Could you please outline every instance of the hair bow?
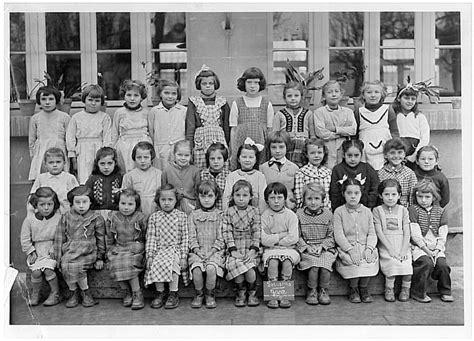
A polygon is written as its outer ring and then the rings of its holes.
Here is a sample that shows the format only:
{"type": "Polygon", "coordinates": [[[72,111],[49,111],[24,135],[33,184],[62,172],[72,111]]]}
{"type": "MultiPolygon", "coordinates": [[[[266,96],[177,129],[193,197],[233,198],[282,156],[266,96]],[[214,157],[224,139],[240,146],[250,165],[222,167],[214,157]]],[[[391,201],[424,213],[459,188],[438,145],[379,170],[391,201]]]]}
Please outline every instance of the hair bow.
{"type": "Polygon", "coordinates": [[[261,144],[256,143],[249,137],[247,137],[244,142],[244,144],[254,146],[258,149],[259,153],[260,152],[264,149],[264,146],[261,144]]]}
{"type": "Polygon", "coordinates": [[[361,185],[364,185],[366,180],[365,176],[364,178],[362,178],[362,174],[360,173],[355,177],[356,178],[354,179],[359,181],[361,185]]]}
{"type": "Polygon", "coordinates": [[[203,64],[200,69],[201,70],[196,71],[198,72],[196,73],[194,78],[196,79],[200,74],[203,71],[208,71],[211,69],[205,64],[203,64]]]}
{"type": "Polygon", "coordinates": [[[342,185],[348,178],[346,174],[344,174],[342,179],[337,182],[342,185]]]}

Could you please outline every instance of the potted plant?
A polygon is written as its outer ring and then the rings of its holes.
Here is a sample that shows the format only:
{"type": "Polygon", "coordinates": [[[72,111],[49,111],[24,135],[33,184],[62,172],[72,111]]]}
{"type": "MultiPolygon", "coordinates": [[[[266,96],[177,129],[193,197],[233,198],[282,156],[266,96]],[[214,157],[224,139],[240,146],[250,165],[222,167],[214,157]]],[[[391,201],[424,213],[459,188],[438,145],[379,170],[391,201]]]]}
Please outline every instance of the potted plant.
{"type": "Polygon", "coordinates": [[[87,82],[72,84],[67,84],[64,79],[64,74],[61,74],[56,81],[50,74],[45,71],[44,76],[46,80],[47,85],[54,87],[60,91],[61,95],[61,99],[57,106],[58,110],[60,110],[69,114],[70,113],[71,105],[73,100],[80,100],[81,94],[81,89],[87,82]]]}
{"type": "MultiPolygon", "coordinates": [[[[157,71],[158,70],[152,70],[148,72],[146,72],[146,84],[153,89],[150,97],[151,99],[151,106],[155,106],[159,104],[161,100],[160,98],[156,96],[156,93],[155,88],[158,88],[159,85],[161,80],[157,71]]],[[[142,67],[146,70],[146,68],[147,62],[143,61],[141,63],[142,67]]]]}
{"type": "Polygon", "coordinates": [[[21,112],[23,116],[31,116],[34,114],[36,107],[36,92],[40,86],[46,86],[46,79],[33,78],[34,82],[36,83],[31,90],[27,87],[26,95],[27,99],[19,99],[18,97],[18,102],[21,112]]]}
{"type": "MultiPolygon", "coordinates": [[[[354,106],[360,105],[359,98],[360,92],[359,92],[363,82],[364,78],[363,76],[367,67],[367,66],[363,65],[359,67],[352,66],[348,69],[344,69],[336,71],[334,75],[339,83],[346,89],[347,89],[349,82],[353,83],[351,87],[354,87],[355,91],[352,97],[354,106]]],[[[344,96],[342,99],[340,104],[343,106],[347,106],[350,96],[344,96]]]]}

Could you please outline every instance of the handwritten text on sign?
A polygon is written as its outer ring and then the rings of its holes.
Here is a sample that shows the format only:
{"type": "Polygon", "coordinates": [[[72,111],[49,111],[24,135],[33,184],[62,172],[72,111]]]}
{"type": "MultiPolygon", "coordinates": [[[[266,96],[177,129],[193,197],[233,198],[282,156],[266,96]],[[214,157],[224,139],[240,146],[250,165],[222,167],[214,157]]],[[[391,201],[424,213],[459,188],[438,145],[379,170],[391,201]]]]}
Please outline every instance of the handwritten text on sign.
{"type": "Polygon", "coordinates": [[[294,281],[263,281],[264,301],[273,300],[280,300],[284,299],[289,300],[294,300],[294,281]]]}

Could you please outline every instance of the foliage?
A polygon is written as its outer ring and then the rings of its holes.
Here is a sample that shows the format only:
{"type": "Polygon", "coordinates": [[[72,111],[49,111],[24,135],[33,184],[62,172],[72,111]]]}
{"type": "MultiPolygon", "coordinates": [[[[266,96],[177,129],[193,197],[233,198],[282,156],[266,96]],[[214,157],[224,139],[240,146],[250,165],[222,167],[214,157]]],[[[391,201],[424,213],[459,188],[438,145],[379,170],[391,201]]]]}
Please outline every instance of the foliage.
{"type": "MultiPolygon", "coordinates": [[[[63,94],[63,98],[80,99],[81,95],[82,88],[88,83],[86,82],[71,84],[67,84],[64,78],[64,74],[61,74],[58,79],[54,79],[50,74],[44,71],[44,76],[46,83],[46,85],[54,87],[59,90],[63,94]]],[[[37,78],[33,80],[38,81],[37,78]]]]}

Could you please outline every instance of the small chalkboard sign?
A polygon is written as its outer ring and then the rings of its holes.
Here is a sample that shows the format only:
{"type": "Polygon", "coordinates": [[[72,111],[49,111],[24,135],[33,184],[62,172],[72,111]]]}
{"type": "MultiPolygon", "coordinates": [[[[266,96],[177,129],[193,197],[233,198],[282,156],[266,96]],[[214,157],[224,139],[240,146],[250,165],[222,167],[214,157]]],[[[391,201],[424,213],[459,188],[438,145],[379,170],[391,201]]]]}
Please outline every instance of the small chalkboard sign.
{"type": "Polygon", "coordinates": [[[294,281],[263,281],[263,285],[264,299],[265,301],[274,300],[283,300],[281,299],[290,300],[294,300],[294,281]]]}

